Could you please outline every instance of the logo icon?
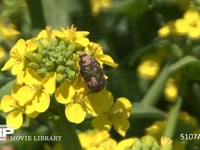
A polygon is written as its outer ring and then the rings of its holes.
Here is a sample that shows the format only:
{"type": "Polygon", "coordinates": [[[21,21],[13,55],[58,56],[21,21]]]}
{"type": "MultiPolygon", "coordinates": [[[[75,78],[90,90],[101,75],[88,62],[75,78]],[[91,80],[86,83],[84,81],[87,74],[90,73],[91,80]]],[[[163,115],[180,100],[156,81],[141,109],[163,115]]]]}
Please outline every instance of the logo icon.
{"type": "Polygon", "coordinates": [[[8,137],[7,135],[15,134],[14,133],[14,128],[10,127],[6,125],[0,125],[0,141],[6,141],[8,137]]]}

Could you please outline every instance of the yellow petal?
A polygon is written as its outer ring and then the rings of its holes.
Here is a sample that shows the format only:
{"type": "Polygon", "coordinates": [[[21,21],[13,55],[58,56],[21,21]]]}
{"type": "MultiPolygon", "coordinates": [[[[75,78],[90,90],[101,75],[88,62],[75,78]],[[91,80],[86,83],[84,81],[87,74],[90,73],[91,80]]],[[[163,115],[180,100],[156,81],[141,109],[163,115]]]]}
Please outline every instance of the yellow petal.
{"type": "Polygon", "coordinates": [[[17,60],[11,57],[6,63],[1,70],[1,71],[10,70],[8,69],[12,68],[13,64],[14,66],[17,60]]]}
{"type": "Polygon", "coordinates": [[[112,109],[115,113],[118,109],[119,110],[124,111],[122,112],[124,116],[125,118],[126,116],[126,118],[130,116],[130,112],[131,112],[132,105],[128,99],[124,97],[121,97],[117,98],[117,100],[112,109]]]}
{"type": "MultiPolygon", "coordinates": [[[[17,48],[16,49],[16,50],[21,57],[24,57],[25,53],[26,45],[26,43],[24,39],[19,39],[13,48],[17,48]]],[[[11,52],[12,54],[12,50],[11,48],[11,52]]],[[[14,50],[15,49],[13,49],[13,50],[14,50]]]]}
{"type": "Polygon", "coordinates": [[[106,115],[102,114],[98,116],[92,120],[92,125],[96,128],[100,130],[110,130],[112,125],[112,124],[109,120],[106,115]]]}
{"type": "Polygon", "coordinates": [[[14,109],[15,107],[14,106],[16,102],[16,101],[12,96],[6,95],[4,96],[3,96],[2,100],[1,98],[0,109],[4,112],[8,112],[14,109]]]}
{"type": "Polygon", "coordinates": [[[57,30],[52,30],[52,35],[56,35],[54,36],[62,38],[64,37],[64,35],[61,31],[57,30]]]}
{"type": "Polygon", "coordinates": [[[29,115],[30,114],[36,111],[35,106],[34,108],[34,104],[33,106],[31,102],[28,104],[26,104],[25,110],[25,114],[29,115]]]}
{"type": "Polygon", "coordinates": [[[115,68],[118,67],[118,64],[113,61],[115,60],[111,59],[113,58],[108,55],[102,55],[99,59],[98,57],[99,61],[100,61],[107,65],[115,68]]]}
{"type": "Polygon", "coordinates": [[[169,35],[170,33],[170,28],[167,24],[167,26],[165,26],[159,29],[158,31],[158,35],[161,37],[165,37],[169,35]]]}
{"type": "Polygon", "coordinates": [[[18,73],[17,76],[17,83],[19,84],[23,84],[24,80],[25,71],[22,71],[18,73]]]}
{"type": "Polygon", "coordinates": [[[189,26],[185,20],[181,19],[177,19],[174,24],[175,27],[175,31],[180,34],[184,34],[187,33],[187,32],[189,28],[189,26]]]}
{"type": "Polygon", "coordinates": [[[44,78],[42,81],[42,84],[46,92],[50,94],[54,93],[56,86],[56,73],[52,72],[50,73],[48,73],[44,78]]]}
{"type": "Polygon", "coordinates": [[[172,83],[173,84],[169,84],[165,87],[164,92],[165,98],[169,101],[173,102],[175,99],[176,101],[176,99],[178,95],[178,89],[176,85],[172,83]]]}
{"type": "Polygon", "coordinates": [[[86,116],[86,112],[81,105],[82,104],[75,103],[71,103],[67,105],[65,109],[65,113],[66,117],[70,122],[77,123],[77,124],[82,122],[85,118],[86,116]]]}
{"type": "Polygon", "coordinates": [[[121,118],[115,117],[117,118],[112,118],[112,122],[115,130],[122,136],[125,136],[126,134],[126,132],[130,126],[130,125],[129,121],[125,118],[121,118]]]}
{"type": "Polygon", "coordinates": [[[7,115],[6,120],[6,124],[9,126],[14,127],[12,128],[17,129],[21,127],[23,122],[23,116],[21,111],[14,111],[12,112],[11,112],[7,115]]]}
{"type": "Polygon", "coordinates": [[[82,78],[83,77],[78,77],[78,79],[77,79],[72,83],[74,90],[79,91],[80,90],[81,91],[86,88],[86,85],[82,78]]]}
{"type": "Polygon", "coordinates": [[[89,44],[89,40],[86,38],[80,38],[75,41],[75,42],[85,47],[86,46],[89,44]]]}
{"type": "Polygon", "coordinates": [[[33,70],[28,68],[28,69],[25,70],[24,79],[24,83],[30,86],[31,87],[34,85],[38,85],[39,84],[40,85],[41,84],[41,80],[42,80],[40,76],[33,70]]]}
{"type": "Polygon", "coordinates": [[[44,28],[44,30],[40,31],[38,34],[36,39],[47,38],[47,32],[44,28]]]}
{"type": "Polygon", "coordinates": [[[113,98],[112,93],[106,90],[104,90],[98,93],[90,94],[88,95],[89,103],[86,103],[86,104],[89,109],[88,109],[92,115],[97,115],[103,113],[101,112],[105,112],[109,110],[113,104],[113,98]]]}
{"type": "Polygon", "coordinates": [[[184,15],[184,19],[188,24],[192,24],[196,22],[199,18],[200,16],[199,17],[199,12],[198,11],[193,9],[190,9],[186,11],[184,15]]]}
{"type": "Polygon", "coordinates": [[[35,49],[36,51],[36,49],[38,46],[37,41],[32,39],[33,40],[27,40],[27,50],[25,51],[29,52],[33,52],[35,49]]]}
{"type": "Polygon", "coordinates": [[[119,142],[115,149],[116,150],[120,150],[131,149],[132,145],[133,146],[135,139],[133,138],[127,138],[129,139],[125,139],[119,142]]]}
{"type": "Polygon", "coordinates": [[[191,27],[189,31],[188,32],[188,36],[192,38],[193,39],[198,39],[200,36],[200,28],[195,27],[191,27]]]}
{"type": "Polygon", "coordinates": [[[50,96],[46,93],[42,93],[36,97],[37,98],[32,101],[32,105],[33,105],[36,111],[42,113],[40,112],[45,112],[48,108],[50,104],[50,96]]]}
{"type": "Polygon", "coordinates": [[[20,88],[15,95],[15,96],[17,99],[20,106],[23,106],[30,101],[31,101],[35,93],[34,94],[34,90],[33,92],[32,89],[28,86],[24,86],[20,88]]]}
{"type": "Polygon", "coordinates": [[[138,66],[137,71],[139,75],[139,76],[149,79],[154,79],[157,75],[160,69],[160,65],[158,61],[152,59],[149,59],[142,61],[142,63],[138,66]]]}
{"type": "Polygon", "coordinates": [[[64,83],[63,81],[59,88],[57,88],[55,95],[56,99],[59,103],[66,104],[71,102],[72,101],[75,94],[75,91],[68,81],[65,80],[64,83]]]}
{"type": "Polygon", "coordinates": [[[35,118],[41,113],[37,112],[33,111],[35,112],[33,112],[29,114],[26,114],[31,118],[35,118]]]}
{"type": "Polygon", "coordinates": [[[14,75],[16,75],[21,72],[24,68],[24,61],[20,62],[16,62],[16,63],[12,68],[11,73],[14,75]]]}
{"type": "Polygon", "coordinates": [[[39,114],[39,112],[37,112],[35,107],[33,107],[35,106],[31,104],[33,103],[30,103],[26,105],[25,110],[25,114],[31,118],[36,118],[39,114]]]}

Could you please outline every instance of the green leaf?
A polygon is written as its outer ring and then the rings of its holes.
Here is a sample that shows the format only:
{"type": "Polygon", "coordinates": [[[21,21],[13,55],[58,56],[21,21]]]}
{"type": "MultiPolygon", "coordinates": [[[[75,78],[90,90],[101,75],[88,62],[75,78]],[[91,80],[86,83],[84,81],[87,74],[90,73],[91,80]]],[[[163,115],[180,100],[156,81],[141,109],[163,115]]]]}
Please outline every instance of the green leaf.
{"type": "Polygon", "coordinates": [[[13,88],[13,84],[15,81],[16,80],[12,80],[10,81],[2,87],[1,86],[0,93],[0,98],[5,95],[10,94],[11,94],[13,88]]]}
{"type": "Polygon", "coordinates": [[[166,114],[162,111],[157,108],[150,105],[147,105],[140,102],[134,102],[136,103],[132,103],[132,109],[130,118],[129,118],[131,125],[127,133],[127,137],[134,135],[135,136],[139,136],[139,137],[144,135],[145,133],[145,129],[156,121],[161,120],[167,119],[166,118],[166,114]]]}
{"type": "Polygon", "coordinates": [[[136,102],[132,104],[133,108],[132,106],[131,118],[146,118],[159,119],[157,120],[161,119],[165,119],[166,118],[166,114],[162,111],[152,106],[148,105],[146,105],[142,103],[141,103],[136,102]]]}
{"type": "Polygon", "coordinates": [[[136,17],[145,12],[148,8],[148,1],[146,0],[124,0],[122,1],[112,1],[112,4],[110,10],[114,12],[121,12],[126,14],[129,15],[136,17]]]}

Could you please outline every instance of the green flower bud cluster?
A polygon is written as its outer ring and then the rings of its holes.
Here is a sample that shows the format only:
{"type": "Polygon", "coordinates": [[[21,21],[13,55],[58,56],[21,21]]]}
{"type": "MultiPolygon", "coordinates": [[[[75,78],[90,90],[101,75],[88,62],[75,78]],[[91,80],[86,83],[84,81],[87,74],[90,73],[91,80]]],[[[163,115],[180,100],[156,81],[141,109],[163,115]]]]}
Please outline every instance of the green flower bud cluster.
{"type": "Polygon", "coordinates": [[[142,139],[136,138],[136,137],[123,140],[117,145],[116,150],[124,149],[125,150],[171,150],[172,148],[172,144],[159,145],[155,139],[153,138],[155,137],[149,136],[145,136],[141,138],[142,139]]]}
{"type": "Polygon", "coordinates": [[[47,39],[40,39],[38,42],[38,47],[36,51],[27,53],[26,55],[27,61],[28,66],[33,69],[42,77],[43,77],[49,72],[56,72],[57,74],[57,81],[61,81],[66,78],[70,81],[76,77],[77,76],[78,66],[79,55],[76,52],[80,50],[80,46],[76,45],[73,43],[68,43],[62,40],[60,40],[56,38],[52,38],[49,42],[47,39]]]}

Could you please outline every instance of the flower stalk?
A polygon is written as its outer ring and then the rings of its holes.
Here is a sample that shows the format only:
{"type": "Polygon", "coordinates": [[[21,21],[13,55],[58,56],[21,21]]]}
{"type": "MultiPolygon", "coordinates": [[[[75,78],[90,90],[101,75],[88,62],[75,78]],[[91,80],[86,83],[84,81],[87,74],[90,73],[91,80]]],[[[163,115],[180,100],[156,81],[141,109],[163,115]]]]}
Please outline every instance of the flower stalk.
{"type": "Polygon", "coordinates": [[[62,112],[60,114],[59,112],[59,117],[55,119],[57,120],[55,122],[56,129],[59,135],[61,135],[63,140],[61,140],[61,142],[63,149],[72,150],[82,150],[77,134],[75,129],[74,124],[70,123],[66,118],[62,112]]]}
{"type": "Polygon", "coordinates": [[[144,104],[151,105],[155,105],[159,99],[159,97],[161,93],[162,92],[167,80],[170,76],[173,73],[177,71],[187,65],[191,63],[198,62],[200,61],[196,58],[192,56],[186,56],[184,57],[173,64],[169,65],[166,65],[163,69],[160,74],[151,87],[147,93],[142,100],[143,105],[144,104]]]}
{"type": "Polygon", "coordinates": [[[178,97],[176,102],[172,107],[169,113],[169,114],[165,130],[163,135],[164,137],[168,137],[168,138],[172,139],[173,137],[177,122],[178,115],[182,104],[182,98],[180,97],[178,97]]]}

